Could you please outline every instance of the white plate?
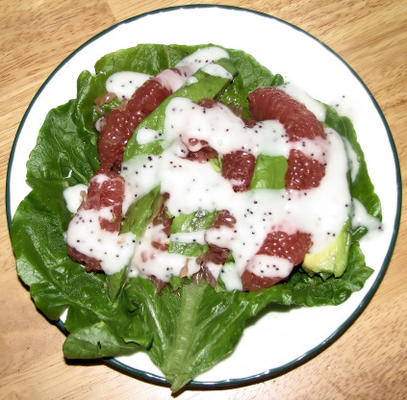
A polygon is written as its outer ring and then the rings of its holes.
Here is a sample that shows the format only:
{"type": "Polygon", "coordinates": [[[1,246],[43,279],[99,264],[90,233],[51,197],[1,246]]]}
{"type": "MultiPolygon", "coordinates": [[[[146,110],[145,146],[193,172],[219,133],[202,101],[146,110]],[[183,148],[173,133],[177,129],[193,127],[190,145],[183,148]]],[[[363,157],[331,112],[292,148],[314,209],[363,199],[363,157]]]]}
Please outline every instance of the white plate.
{"type": "MultiPolygon", "coordinates": [[[[276,18],[248,10],[221,6],[189,6],[160,10],[135,17],[104,31],[84,44],[59,65],[38,91],[22,120],[14,144],[10,159],[7,184],[7,211],[9,223],[19,203],[30,190],[25,184],[25,167],[29,153],[35,144],[36,136],[49,110],[76,96],[76,80],[80,72],[85,69],[92,71],[96,61],[105,54],[123,48],[132,47],[140,43],[193,44],[215,43],[228,48],[241,49],[251,54],[274,73],[280,73],[288,80],[304,88],[311,96],[337,108],[339,112],[352,118],[360,143],[365,154],[369,172],[382,203],[383,213],[383,232],[377,236],[367,236],[361,244],[368,264],[375,271],[361,291],[353,294],[350,299],[340,306],[292,309],[288,312],[274,312],[265,316],[246,330],[241,341],[233,355],[199,377],[189,385],[216,387],[251,382],[282,373],[319,352],[341,334],[358,316],[375,292],[387,268],[394,246],[399,224],[401,191],[400,170],[392,137],[381,110],[367,88],[353,70],[329,48],[302,30],[276,18]]],[[[108,361],[114,366],[133,375],[155,382],[165,382],[160,372],[143,353],[108,361]]]]}

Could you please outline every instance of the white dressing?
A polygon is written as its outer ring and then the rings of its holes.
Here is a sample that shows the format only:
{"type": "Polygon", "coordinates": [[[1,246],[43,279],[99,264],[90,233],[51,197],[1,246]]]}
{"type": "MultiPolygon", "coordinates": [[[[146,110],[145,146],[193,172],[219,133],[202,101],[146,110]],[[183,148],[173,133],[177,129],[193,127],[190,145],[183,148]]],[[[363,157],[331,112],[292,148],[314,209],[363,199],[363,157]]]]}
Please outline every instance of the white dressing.
{"type": "MultiPolygon", "coordinates": [[[[172,143],[160,156],[140,157],[125,163],[126,195],[129,199],[141,196],[160,184],[162,193],[170,193],[166,205],[172,215],[188,214],[200,209],[211,211],[227,209],[237,221],[233,228],[209,229],[205,234],[205,241],[214,245],[230,249],[235,260],[235,267],[223,276],[227,289],[236,287],[236,276],[240,276],[260,247],[269,232],[280,230],[293,235],[297,230],[311,233],[313,245],[311,251],[322,249],[331,239],[333,233],[338,233],[347,217],[351,200],[346,177],[348,163],[343,141],[337,133],[330,129],[326,129],[327,139],[306,140],[288,143],[283,125],[274,121],[263,121],[250,128],[224,105],[217,105],[211,108],[203,108],[185,98],[175,98],[167,105],[164,134],[165,141],[172,143]],[[235,194],[231,182],[227,180],[208,163],[201,163],[184,158],[188,150],[197,151],[203,145],[189,139],[204,140],[221,155],[243,149],[256,154],[288,155],[291,149],[297,149],[327,164],[325,174],[318,187],[307,191],[255,190],[235,194]]],[[[276,258],[277,270],[282,276],[294,266],[287,267],[287,260],[276,258]]],[[[186,257],[170,255],[171,263],[176,259],[177,267],[172,266],[174,271],[179,270],[188,261],[186,257]]],[[[143,263],[144,273],[157,275],[158,263],[154,262],[151,271],[148,263],[143,263]]],[[[160,262],[166,265],[165,254],[160,254],[160,262]]],[[[223,274],[218,267],[211,265],[214,272],[223,274]]]]}
{"type": "Polygon", "coordinates": [[[216,264],[212,262],[208,262],[207,261],[206,266],[211,274],[215,280],[217,280],[220,274],[222,267],[222,265],[216,264]]]}
{"type": "Polygon", "coordinates": [[[227,51],[219,47],[213,46],[207,46],[209,47],[204,47],[198,50],[186,57],[176,64],[176,68],[186,68],[191,71],[191,75],[206,65],[212,63],[217,60],[224,58],[229,58],[227,51]]]}
{"type": "Polygon", "coordinates": [[[291,82],[286,82],[279,87],[292,97],[300,102],[305,105],[305,107],[315,115],[318,120],[322,122],[325,121],[325,117],[326,113],[325,108],[321,103],[314,99],[306,92],[301,88],[291,82]]]}
{"type": "Polygon", "coordinates": [[[66,238],[68,246],[72,247],[81,253],[101,261],[101,267],[106,274],[112,274],[119,271],[128,264],[133,253],[135,237],[132,233],[121,234],[104,230],[100,226],[99,218],[107,218],[111,217],[111,207],[106,207],[99,210],[87,210],[81,209],[75,214],[70,222],[66,238]]]}
{"type": "Polygon", "coordinates": [[[87,186],[82,184],[78,184],[73,186],[72,186],[65,189],[63,193],[67,208],[71,213],[75,213],[78,209],[87,193],[87,186]]]}
{"type": "Polygon", "coordinates": [[[159,138],[159,134],[154,130],[150,129],[146,127],[142,127],[138,130],[137,137],[137,143],[141,145],[146,144],[153,141],[158,139],[159,138]]]}
{"type": "Polygon", "coordinates": [[[228,79],[232,79],[232,75],[224,68],[218,64],[208,64],[203,67],[202,70],[203,71],[208,74],[214,76],[216,76],[228,79]]]}
{"type": "Polygon", "coordinates": [[[372,216],[368,213],[366,209],[360,201],[355,198],[353,199],[352,220],[352,227],[354,228],[358,226],[365,226],[370,231],[375,231],[381,226],[381,222],[376,218],[372,216]]]}
{"type": "Polygon", "coordinates": [[[121,100],[129,100],[138,87],[142,86],[143,83],[148,80],[152,76],[145,74],[136,72],[128,71],[123,71],[112,74],[106,81],[106,91],[114,93],[121,100]]]}
{"type": "Polygon", "coordinates": [[[345,138],[343,139],[345,144],[348,157],[349,166],[351,179],[353,182],[356,178],[357,174],[359,170],[360,162],[358,156],[352,147],[349,141],[345,138]]]}
{"type": "Polygon", "coordinates": [[[130,265],[129,276],[134,276],[141,274],[145,276],[154,277],[162,281],[169,281],[172,275],[179,276],[182,270],[187,275],[191,275],[199,270],[199,268],[194,259],[183,256],[179,254],[169,253],[153,246],[151,242],[157,242],[161,243],[168,242],[168,238],[162,236],[161,225],[154,226],[150,224],[147,228],[144,236],[137,241],[137,245],[130,265]]]}
{"type": "MultiPolygon", "coordinates": [[[[212,63],[222,58],[229,58],[228,52],[216,46],[209,46],[204,48],[200,49],[183,59],[175,66],[181,74],[171,69],[167,69],[159,73],[156,78],[162,85],[173,92],[177,90],[187,81],[188,84],[193,83],[195,80],[191,77],[198,69],[203,68],[205,72],[211,75],[232,78],[231,74],[219,65],[212,63]]],[[[115,94],[121,100],[129,100],[135,91],[152,76],[147,74],[131,71],[121,71],[113,74],[107,79],[105,86],[107,91],[115,94]]]]}
{"type": "Polygon", "coordinates": [[[188,232],[179,232],[171,235],[170,238],[171,241],[183,243],[191,243],[206,244],[205,237],[205,231],[201,230],[200,231],[188,232]]]}
{"type": "Polygon", "coordinates": [[[294,266],[289,261],[280,257],[266,255],[260,254],[262,255],[256,255],[249,261],[247,269],[251,272],[258,276],[269,278],[278,278],[284,276],[288,276],[291,272],[294,266]]]}
{"type": "MultiPolygon", "coordinates": [[[[114,273],[131,261],[130,275],[152,276],[167,282],[173,275],[190,276],[200,269],[196,258],[166,252],[152,242],[168,245],[170,240],[174,242],[208,244],[229,249],[235,261],[232,267],[207,262],[206,266],[215,278],[221,276],[228,290],[241,289],[240,277],[245,269],[259,276],[286,278],[294,266],[287,259],[258,254],[268,233],[281,231],[294,235],[297,231],[310,233],[312,242],[311,252],[318,252],[341,230],[350,210],[351,200],[346,175],[349,167],[344,142],[334,130],[326,129],[327,138],[306,139],[290,142],[282,124],[277,121],[261,121],[250,127],[227,107],[219,103],[211,107],[202,107],[185,98],[174,97],[166,107],[163,133],[144,127],[137,132],[137,142],[141,145],[160,140],[165,149],[161,155],[138,156],[123,163],[121,174],[125,180],[125,196],[122,206],[123,215],[131,204],[159,185],[161,192],[169,195],[166,205],[171,215],[189,214],[199,209],[209,211],[228,210],[235,220],[233,227],[222,226],[204,231],[173,234],[169,239],[159,225],[149,225],[143,237],[136,239],[134,235],[113,233],[102,230],[97,221],[101,218],[109,218],[110,210],[79,210],[71,222],[67,239],[69,245],[84,254],[100,259],[105,273],[114,273]],[[221,156],[238,151],[245,151],[256,157],[261,154],[288,158],[290,151],[297,150],[325,165],[325,174],[318,187],[304,191],[292,190],[253,190],[235,193],[232,185],[240,183],[225,179],[209,162],[199,162],[185,158],[189,151],[199,151],[204,146],[210,146],[221,156]]],[[[155,78],[172,92],[192,81],[191,75],[200,69],[211,75],[231,78],[230,73],[213,61],[229,57],[226,51],[217,47],[204,47],[182,60],[172,69],[163,70],[155,78]]],[[[124,72],[111,75],[106,83],[107,90],[115,93],[119,98],[128,99],[150,76],[132,72],[124,72]]],[[[305,105],[322,122],[325,118],[325,108],[300,89],[291,84],[284,84],[281,88],[305,105]]],[[[83,190],[76,188],[64,193],[68,205],[73,212],[78,208],[78,193],[83,197],[83,190]]],[[[95,179],[103,180],[103,174],[95,179]]],[[[351,167],[357,168],[356,161],[351,167]]]]}
{"type": "Polygon", "coordinates": [[[226,289],[229,291],[236,290],[242,290],[242,284],[241,280],[240,275],[235,266],[235,265],[231,264],[227,264],[222,267],[220,274],[220,276],[225,285],[226,289]]]}

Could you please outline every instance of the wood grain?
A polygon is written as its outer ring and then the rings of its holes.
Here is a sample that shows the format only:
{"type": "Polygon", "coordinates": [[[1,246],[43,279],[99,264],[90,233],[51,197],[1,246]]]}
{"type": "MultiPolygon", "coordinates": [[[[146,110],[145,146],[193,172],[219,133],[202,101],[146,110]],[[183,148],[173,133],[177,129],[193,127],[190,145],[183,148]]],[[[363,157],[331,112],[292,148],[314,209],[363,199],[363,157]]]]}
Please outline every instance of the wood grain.
{"type": "MultiPolygon", "coordinates": [[[[245,387],[214,391],[185,391],[179,399],[348,399],[407,399],[407,268],[405,206],[402,208],[402,222],[396,247],[387,273],[377,292],[365,310],[352,326],[328,348],[308,362],[277,378],[245,387]]],[[[0,189],[4,194],[9,154],[18,125],[29,103],[44,80],[67,55],[89,38],[113,24],[130,17],[159,8],[194,3],[186,1],[152,0],[144,3],[127,0],[98,0],[59,2],[50,0],[17,1],[1,0],[0,5],[0,71],[0,189]]],[[[14,259],[9,241],[5,209],[5,199],[1,197],[0,264],[2,276],[0,283],[0,399],[133,399],[137,398],[170,399],[169,389],[140,381],[102,365],[67,365],[60,350],[65,337],[35,309],[28,293],[16,276],[14,259]]],[[[234,0],[225,2],[205,1],[201,3],[234,5],[268,13],[299,26],[324,42],[346,60],[365,82],[382,108],[393,134],[401,164],[404,190],[407,159],[407,107],[407,2],[403,0],[374,1],[364,0],[334,2],[323,0],[298,0],[244,1],[234,0]]]]}

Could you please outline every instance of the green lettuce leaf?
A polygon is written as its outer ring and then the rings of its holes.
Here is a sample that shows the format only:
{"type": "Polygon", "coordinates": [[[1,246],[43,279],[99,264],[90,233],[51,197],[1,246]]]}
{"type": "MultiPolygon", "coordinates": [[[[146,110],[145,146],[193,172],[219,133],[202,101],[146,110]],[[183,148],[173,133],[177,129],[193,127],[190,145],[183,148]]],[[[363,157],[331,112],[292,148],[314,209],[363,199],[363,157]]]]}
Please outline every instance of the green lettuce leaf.
{"type": "Polygon", "coordinates": [[[197,284],[192,280],[184,279],[175,291],[171,286],[166,286],[159,296],[155,295],[155,288],[150,281],[140,278],[132,278],[124,288],[131,307],[139,310],[144,323],[153,333],[153,341],[147,353],[165,375],[166,379],[172,384],[171,389],[176,392],[198,375],[208,370],[230,354],[236,346],[244,329],[248,325],[270,305],[297,306],[315,306],[339,304],[346,300],[353,292],[362,288],[365,281],[373,271],[365,266],[363,255],[356,244],[351,249],[350,265],[341,279],[332,278],[325,281],[318,276],[311,277],[299,268],[287,282],[258,291],[249,293],[237,291],[228,292],[216,290],[203,281],[197,284]]]}
{"type": "Polygon", "coordinates": [[[218,157],[209,159],[209,162],[210,164],[216,172],[221,173],[223,164],[223,161],[221,157],[219,155],[218,157]]]}
{"type": "Polygon", "coordinates": [[[120,71],[133,71],[151,75],[155,75],[165,69],[172,67],[182,59],[197,49],[204,46],[189,46],[175,45],[141,44],[132,48],[119,50],[104,56],[95,64],[95,70],[96,74],[105,74],[109,76],[114,73],[120,71]]]}
{"type": "MultiPolygon", "coordinates": [[[[188,233],[207,230],[212,226],[216,219],[218,213],[215,211],[211,212],[201,209],[189,214],[180,214],[173,219],[171,227],[171,235],[175,235],[178,233],[188,233]]],[[[171,253],[175,253],[183,255],[187,257],[198,257],[206,252],[209,248],[209,246],[195,242],[186,243],[172,240],[173,236],[171,236],[168,251],[171,253]]]]}
{"type": "Polygon", "coordinates": [[[183,255],[187,257],[198,257],[206,252],[209,248],[209,246],[207,245],[202,244],[193,242],[190,243],[174,241],[170,241],[168,251],[170,253],[175,253],[183,255]]]}
{"type": "Polygon", "coordinates": [[[282,156],[271,156],[260,154],[257,158],[253,175],[250,185],[250,189],[284,189],[285,185],[285,176],[288,166],[286,158],[282,156]]]}
{"type": "MultiPolygon", "coordinates": [[[[14,216],[11,227],[11,238],[20,278],[26,284],[37,307],[47,317],[55,321],[66,312],[65,328],[67,332],[63,355],[68,358],[96,358],[116,356],[141,350],[146,351],[154,362],[163,372],[175,391],[231,353],[236,346],[244,328],[274,304],[286,306],[313,306],[342,303],[353,292],[360,289],[372,271],[366,265],[355,236],[350,251],[348,268],[340,279],[309,276],[298,268],[287,281],[257,292],[247,293],[223,290],[222,284],[215,290],[204,282],[197,284],[193,280],[176,278],[158,296],[151,281],[139,277],[126,280],[120,274],[109,281],[104,274],[87,272],[67,256],[64,234],[72,216],[66,209],[62,192],[68,186],[87,182],[98,168],[97,135],[93,127],[95,117],[93,100],[104,93],[106,80],[112,73],[122,70],[137,71],[153,75],[166,68],[174,66],[179,60],[198,48],[186,46],[140,45],[134,48],[123,50],[107,55],[97,62],[94,75],[85,70],[78,78],[77,98],[49,112],[39,133],[37,143],[27,163],[27,180],[33,189],[19,206],[14,216]]],[[[247,93],[258,86],[282,84],[282,77],[271,73],[250,56],[238,50],[230,50],[230,60],[236,70],[235,79],[230,83],[218,81],[211,95],[240,110],[247,116],[247,93]]],[[[328,108],[326,122],[349,140],[359,157],[362,167],[352,186],[352,194],[361,201],[372,215],[381,217],[380,204],[371,184],[351,122],[328,108]]],[[[191,232],[209,227],[217,216],[209,213],[199,216],[195,213],[175,217],[172,233],[191,232]]],[[[136,217],[128,216],[124,229],[140,234],[146,221],[151,218],[150,211],[139,205],[133,206],[136,217]]],[[[158,155],[162,148],[158,140],[151,149],[130,148],[128,156],[149,151],[158,155]]],[[[144,123],[154,128],[162,125],[162,115],[158,112],[144,123]]],[[[263,176],[259,167],[257,182],[268,187],[275,184],[263,176]]],[[[185,246],[185,251],[193,251],[185,246]]]]}
{"type": "Polygon", "coordinates": [[[180,214],[174,218],[171,227],[171,234],[192,232],[209,229],[215,221],[217,216],[217,212],[212,212],[205,210],[201,209],[196,211],[189,214],[180,214]]]}
{"type": "Polygon", "coordinates": [[[189,382],[193,377],[206,370],[231,353],[240,337],[247,317],[248,308],[239,304],[237,297],[239,293],[218,293],[205,283],[196,284],[190,281],[185,282],[178,291],[172,292],[168,286],[163,291],[160,296],[156,296],[152,283],[140,278],[131,280],[126,288],[126,293],[130,302],[140,310],[145,323],[153,333],[153,339],[149,354],[152,360],[157,364],[171,384],[171,391],[176,392],[189,382]]]}
{"type": "Polygon", "coordinates": [[[120,355],[127,355],[135,352],[139,347],[136,343],[130,342],[125,342],[121,336],[116,333],[112,325],[107,324],[103,321],[99,321],[93,325],[81,328],[72,332],[67,338],[63,345],[63,350],[65,357],[75,359],[86,359],[110,357],[120,355]]]}
{"type": "Polygon", "coordinates": [[[71,101],[66,104],[50,111],[39,133],[37,143],[31,154],[27,164],[27,181],[33,188],[37,184],[56,183],[60,183],[64,182],[68,185],[73,185],[79,183],[87,184],[98,164],[96,144],[96,134],[88,132],[75,121],[76,105],[76,101],[71,101]]]}
{"type": "Polygon", "coordinates": [[[111,301],[115,301],[119,294],[127,279],[127,265],[126,265],[121,268],[121,270],[113,274],[107,275],[106,276],[106,289],[108,296],[111,301]]]}
{"type": "Polygon", "coordinates": [[[160,193],[160,187],[158,186],[135,202],[131,204],[127,211],[122,223],[121,230],[122,233],[130,232],[134,233],[137,237],[141,237],[145,229],[159,210],[162,203],[162,197],[160,193]]]}
{"type": "Polygon", "coordinates": [[[369,177],[368,171],[363,152],[357,140],[357,136],[352,123],[348,117],[339,115],[335,109],[329,106],[325,105],[326,113],[325,123],[335,130],[349,142],[354,152],[356,153],[359,166],[357,174],[355,178],[351,183],[351,193],[352,197],[358,199],[364,206],[367,212],[380,220],[382,219],[382,215],[380,199],[374,191],[374,187],[369,177]]]}
{"type": "MultiPolygon", "coordinates": [[[[137,335],[134,328],[130,328],[129,321],[132,317],[123,298],[111,302],[106,285],[106,278],[105,274],[87,273],[82,267],[75,263],[68,257],[64,234],[71,215],[66,209],[62,193],[64,188],[62,184],[49,183],[46,185],[37,183],[35,189],[24,199],[14,217],[11,232],[13,247],[17,261],[17,269],[19,276],[24,283],[30,287],[30,293],[37,307],[50,319],[56,320],[68,309],[66,328],[73,333],[94,323],[102,323],[108,330],[116,335],[116,340],[120,342],[125,337],[132,337],[133,341],[132,345],[133,351],[149,344],[150,340],[150,334],[144,330],[143,325],[138,326],[137,335]]],[[[98,356],[99,350],[95,349],[94,356],[98,356]]],[[[71,357],[69,351],[66,356],[71,357]]]]}

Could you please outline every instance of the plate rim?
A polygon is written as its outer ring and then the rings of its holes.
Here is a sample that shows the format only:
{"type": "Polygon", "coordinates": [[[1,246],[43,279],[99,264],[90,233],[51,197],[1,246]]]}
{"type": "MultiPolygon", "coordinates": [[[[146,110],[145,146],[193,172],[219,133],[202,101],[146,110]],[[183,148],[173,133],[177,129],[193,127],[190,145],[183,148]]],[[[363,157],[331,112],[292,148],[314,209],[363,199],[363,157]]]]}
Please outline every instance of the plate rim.
{"type": "MultiPolygon", "coordinates": [[[[229,5],[201,4],[189,4],[160,8],[145,12],[125,19],[97,33],[84,42],[60,62],[57,66],[48,76],[36,92],[23,115],[16,132],[10,152],[8,163],[6,179],[6,213],[9,236],[11,241],[11,225],[12,221],[10,199],[10,178],[19,137],[28,116],[37,99],[56,73],[74,56],[91,43],[120,26],[154,14],[177,11],[184,9],[199,9],[203,8],[212,9],[217,8],[249,13],[279,22],[309,37],[327,50],[343,64],[359,82],[372,102],[385,128],[392,153],[392,157],[394,164],[396,179],[397,197],[397,206],[390,243],[380,268],[374,281],[361,301],[350,315],[324,340],[309,350],[289,362],[251,376],[211,381],[205,381],[193,380],[187,384],[185,388],[209,389],[237,387],[264,381],[285,373],[303,364],[324,350],[337,339],[352,325],[367,306],[380,285],[389,266],[397,240],[401,217],[402,191],[401,172],[398,154],[391,131],[384,114],[375,98],[359,75],[342,57],[326,44],[305,30],[289,22],[270,14],[248,8],[229,5]]],[[[171,386],[164,377],[129,366],[114,358],[106,358],[101,361],[118,371],[147,382],[165,386],[171,386]]],[[[54,323],[64,334],[68,334],[63,323],[60,319],[54,323]]]]}

